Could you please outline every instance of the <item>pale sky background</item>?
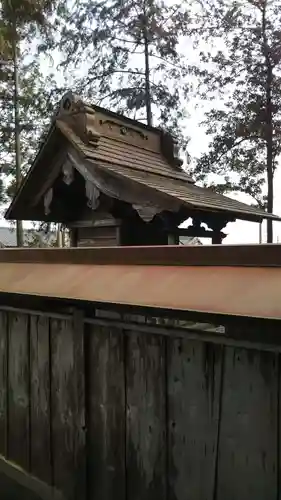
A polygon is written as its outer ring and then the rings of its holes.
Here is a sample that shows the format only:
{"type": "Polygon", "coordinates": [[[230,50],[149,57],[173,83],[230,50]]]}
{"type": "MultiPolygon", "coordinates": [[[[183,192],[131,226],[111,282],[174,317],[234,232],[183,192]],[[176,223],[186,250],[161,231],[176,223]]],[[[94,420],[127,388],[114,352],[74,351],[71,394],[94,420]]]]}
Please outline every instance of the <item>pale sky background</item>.
{"type": "MultiPolygon", "coordinates": [[[[204,118],[204,106],[195,107],[196,95],[193,95],[190,100],[187,106],[189,117],[184,124],[187,134],[190,138],[190,142],[188,147],[188,151],[192,157],[198,157],[208,149],[209,138],[205,134],[204,128],[199,125],[204,118]]],[[[240,221],[228,224],[224,231],[227,235],[223,242],[225,244],[248,243],[259,243],[260,224],[240,221]]],[[[274,213],[281,216],[281,165],[279,165],[275,174],[274,189],[274,213]]],[[[184,39],[180,45],[181,52],[188,55],[189,65],[196,61],[196,52],[193,48],[191,42],[184,39]]],[[[59,61],[60,57],[58,53],[53,55],[53,63],[49,60],[43,59],[42,69],[45,73],[54,72],[54,67],[59,61]]],[[[274,242],[281,241],[281,222],[274,222],[274,242]]],[[[248,195],[230,195],[244,203],[251,204],[252,200],[248,195]]],[[[262,225],[262,241],[266,243],[266,220],[262,225]]],[[[8,226],[9,224],[0,215],[0,226],[8,226]]],[[[57,80],[59,86],[64,79],[62,75],[58,73],[57,80]]],[[[220,101],[212,101],[211,107],[220,107],[220,101]]],[[[81,65],[81,71],[85,72],[85,61],[81,65]]],[[[209,244],[210,240],[202,239],[202,242],[209,244]]],[[[205,107],[205,111],[211,106],[207,103],[205,107]]],[[[25,223],[25,227],[30,227],[30,223],[25,223]]],[[[71,90],[71,83],[69,80],[69,90],[71,90]]],[[[5,208],[2,212],[4,214],[5,208]]],[[[136,64],[134,59],[134,65],[136,64]]]]}
{"type": "MultiPolygon", "coordinates": [[[[249,243],[259,243],[259,223],[241,221],[237,221],[233,223],[229,223],[223,231],[228,236],[223,240],[224,244],[249,243]]],[[[208,138],[205,133],[203,128],[198,125],[203,118],[203,112],[196,110],[187,122],[187,132],[191,139],[189,145],[189,151],[192,156],[197,156],[208,148],[208,138]]],[[[281,167],[280,163],[275,174],[274,187],[274,214],[275,214],[281,217],[281,167]]],[[[281,242],[281,222],[274,222],[274,242],[281,242]]],[[[237,195],[233,194],[232,197],[244,203],[251,204],[252,200],[249,196],[241,194],[237,195]]],[[[262,242],[266,243],[266,221],[264,221],[262,225],[262,242]]]]}
{"type": "MultiPolygon", "coordinates": [[[[203,153],[208,150],[209,138],[205,133],[204,129],[200,124],[204,118],[204,113],[211,108],[222,107],[219,100],[215,100],[210,103],[203,104],[202,102],[198,108],[192,108],[193,98],[188,106],[190,116],[186,123],[186,128],[187,134],[190,138],[190,142],[188,147],[188,151],[192,157],[199,157],[203,153]]],[[[233,223],[229,223],[223,231],[227,236],[223,241],[224,244],[250,243],[259,243],[260,235],[260,224],[251,222],[241,221],[237,221],[233,223]]],[[[281,169],[280,158],[278,167],[275,173],[274,182],[274,214],[281,217],[281,169]]],[[[181,50],[184,54],[188,54],[188,59],[191,64],[196,63],[197,55],[191,44],[188,40],[183,40],[181,46],[181,50]]],[[[228,196],[247,204],[254,203],[250,196],[242,194],[228,194],[228,196]]],[[[273,222],[274,242],[281,242],[281,222],[273,222]]],[[[264,220],[262,224],[262,242],[266,243],[266,221],[264,220]]],[[[217,48],[223,50],[223,45],[222,40],[217,40],[217,48]]],[[[199,49],[204,51],[203,44],[199,49]]],[[[210,47],[206,45],[206,49],[210,50],[210,47]]],[[[201,240],[207,243],[210,240],[201,240]]],[[[194,99],[196,103],[196,95],[194,99]]]]}

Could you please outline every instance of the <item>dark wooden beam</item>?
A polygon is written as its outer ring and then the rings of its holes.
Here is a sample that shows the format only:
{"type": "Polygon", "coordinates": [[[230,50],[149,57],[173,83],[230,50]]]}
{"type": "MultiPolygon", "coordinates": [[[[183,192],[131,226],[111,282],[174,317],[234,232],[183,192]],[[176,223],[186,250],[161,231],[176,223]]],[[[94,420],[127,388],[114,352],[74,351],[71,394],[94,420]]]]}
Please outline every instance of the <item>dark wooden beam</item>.
{"type": "Polygon", "coordinates": [[[214,231],[212,234],[212,244],[222,244],[222,242],[223,238],[227,235],[223,235],[225,234],[219,231],[214,231]]]}
{"type": "Polygon", "coordinates": [[[1,498],[8,500],[64,500],[63,495],[52,487],[35,478],[11,462],[6,460],[3,456],[0,456],[0,484],[1,498]]]}
{"type": "Polygon", "coordinates": [[[55,248],[8,248],[0,249],[0,262],[21,263],[68,264],[68,263],[88,265],[133,265],[204,266],[281,267],[281,244],[267,244],[259,245],[253,244],[251,245],[223,245],[219,247],[207,246],[174,246],[166,245],[160,246],[118,247],[96,248],[65,248],[61,249],[55,248]]]}
{"type": "Polygon", "coordinates": [[[208,230],[202,227],[197,228],[193,226],[189,226],[188,228],[177,228],[168,232],[171,234],[178,236],[198,237],[205,238],[209,238],[213,240],[213,238],[220,238],[220,241],[227,236],[222,232],[215,233],[214,231],[208,230]]]}
{"type": "Polygon", "coordinates": [[[215,217],[210,214],[210,215],[205,218],[204,221],[212,231],[212,244],[221,244],[223,239],[226,235],[222,233],[222,229],[227,225],[227,223],[231,221],[222,216],[218,217],[219,216],[215,217]]]}
{"type": "MultiPolygon", "coordinates": [[[[102,305],[97,308],[92,307],[87,308],[85,302],[76,307],[74,303],[69,303],[68,307],[61,302],[57,302],[54,308],[54,303],[42,300],[33,301],[29,295],[27,303],[13,303],[14,307],[1,305],[1,311],[26,314],[63,320],[71,320],[76,315],[83,317],[84,324],[91,324],[113,328],[117,328],[121,332],[125,329],[145,334],[198,340],[225,345],[229,345],[251,349],[265,350],[277,352],[281,352],[280,326],[278,320],[235,317],[182,312],[155,310],[151,315],[151,311],[138,308],[128,310],[123,307],[116,307],[102,305]],[[147,318],[154,317],[160,317],[165,320],[162,325],[149,324],[139,318],[144,318],[143,313],[147,318]],[[97,317],[94,313],[98,310],[102,314],[97,317]]],[[[61,498],[60,494],[53,499],[61,498]]]]}
{"type": "Polygon", "coordinates": [[[53,185],[55,181],[58,177],[61,172],[62,165],[66,158],[66,156],[64,152],[63,154],[59,154],[59,155],[52,164],[52,168],[50,171],[49,175],[42,184],[40,188],[31,200],[30,207],[35,207],[43,197],[46,193],[53,185]]]}

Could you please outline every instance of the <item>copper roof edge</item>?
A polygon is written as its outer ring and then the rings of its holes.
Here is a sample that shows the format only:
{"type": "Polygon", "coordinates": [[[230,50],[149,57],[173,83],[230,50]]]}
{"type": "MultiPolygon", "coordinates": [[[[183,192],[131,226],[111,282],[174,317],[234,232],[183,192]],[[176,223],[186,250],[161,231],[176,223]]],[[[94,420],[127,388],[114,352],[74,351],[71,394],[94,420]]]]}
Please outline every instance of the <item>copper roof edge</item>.
{"type": "Polygon", "coordinates": [[[184,246],[122,247],[68,248],[59,249],[55,248],[42,249],[24,248],[8,248],[0,249],[0,262],[56,264],[114,265],[121,265],[125,266],[134,265],[169,266],[220,266],[265,267],[281,267],[281,244],[255,244],[251,245],[220,245],[184,246]]]}
{"type": "Polygon", "coordinates": [[[281,275],[279,269],[262,267],[244,267],[236,268],[228,266],[186,266],[112,265],[82,264],[14,263],[0,263],[0,293],[16,295],[33,296],[55,300],[80,301],[91,304],[105,304],[111,307],[117,305],[132,308],[146,308],[156,310],[183,311],[192,313],[237,316],[251,318],[281,319],[281,304],[279,299],[281,292],[281,275]]]}

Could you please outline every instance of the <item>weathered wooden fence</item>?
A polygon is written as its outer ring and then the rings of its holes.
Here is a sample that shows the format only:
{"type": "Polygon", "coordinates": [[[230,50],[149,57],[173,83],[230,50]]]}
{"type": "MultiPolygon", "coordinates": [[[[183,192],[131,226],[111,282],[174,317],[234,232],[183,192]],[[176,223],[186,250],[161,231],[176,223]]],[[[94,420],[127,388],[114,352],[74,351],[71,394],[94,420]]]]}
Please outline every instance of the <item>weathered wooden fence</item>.
{"type": "Polygon", "coordinates": [[[22,466],[44,481],[57,487],[70,499],[101,500],[249,500],[275,500],[279,498],[280,468],[280,353],[190,339],[188,329],[181,337],[140,332],[138,327],[95,324],[85,319],[80,311],[60,316],[3,309],[0,313],[0,453],[22,466]]]}

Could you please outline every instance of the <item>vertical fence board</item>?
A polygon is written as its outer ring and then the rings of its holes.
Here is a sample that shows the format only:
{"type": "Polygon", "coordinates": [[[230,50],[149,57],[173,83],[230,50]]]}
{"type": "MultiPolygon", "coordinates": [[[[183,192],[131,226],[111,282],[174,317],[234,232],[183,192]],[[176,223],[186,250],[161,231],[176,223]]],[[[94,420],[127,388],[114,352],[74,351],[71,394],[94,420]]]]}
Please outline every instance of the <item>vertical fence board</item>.
{"type": "Polygon", "coordinates": [[[166,496],[166,413],[165,384],[165,340],[159,336],[152,336],[128,332],[127,340],[126,359],[127,369],[126,373],[127,431],[127,451],[126,455],[127,479],[127,500],[164,500],[166,496]]]}
{"type": "Polygon", "coordinates": [[[170,339],[168,343],[168,390],[169,440],[169,468],[170,500],[212,500],[215,478],[216,447],[218,434],[219,400],[221,377],[222,352],[221,347],[201,342],[179,339],[170,339]]]}
{"type": "Polygon", "coordinates": [[[251,498],[258,500],[272,500],[277,498],[277,356],[273,353],[246,350],[228,347],[226,351],[224,385],[222,404],[221,424],[218,471],[218,483],[217,500],[247,500],[251,498]]]}
{"type": "Polygon", "coordinates": [[[114,498],[121,500],[125,500],[125,451],[124,447],[125,435],[124,365],[123,333],[114,329],[93,326],[89,325],[87,336],[88,345],[87,390],[89,395],[87,427],[88,431],[88,475],[90,491],[89,500],[110,500],[114,498]]]}
{"type": "Polygon", "coordinates": [[[277,451],[277,472],[278,476],[277,481],[277,490],[278,488],[277,500],[280,500],[281,494],[281,358],[280,354],[281,353],[277,354],[277,371],[278,383],[277,392],[278,390],[277,397],[277,427],[276,431],[277,451]]]}
{"type": "Polygon", "coordinates": [[[75,475],[74,464],[74,449],[73,406],[73,390],[75,379],[73,369],[74,365],[73,352],[73,332],[71,320],[64,320],[50,319],[51,329],[51,409],[52,425],[51,429],[52,435],[52,449],[53,475],[54,485],[64,493],[67,498],[74,498],[74,479],[75,475]]]}
{"type": "Polygon", "coordinates": [[[62,490],[68,500],[113,500],[240,500],[274,500],[278,497],[280,454],[280,375],[279,354],[212,345],[208,343],[143,334],[132,331],[123,332],[113,327],[87,326],[87,351],[84,359],[84,325],[82,316],[76,312],[71,320],[58,320],[19,313],[0,313],[0,452],[38,477],[62,490]],[[86,491],[86,468],[89,490],[86,491]],[[87,447],[85,441],[85,426],[87,433],[87,447]]]}
{"type": "Polygon", "coordinates": [[[7,375],[7,370],[8,366],[7,362],[8,348],[8,314],[2,311],[0,313],[0,454],[6,456],[7,452],[7,382],[8,384],[7,375]]]}
{"type": "Polygon", "coordinates": [[[9,349],[8,370],[9,384],[8,407],[8,414],[9,422],[8,427],[9,431],[8,436],[8,458],[25,469],[29,469],[29,458],[30,448],[29,437],[29,407],[30,403],[29,384],[29,333],[28,329],[29,325],[28,315],[17,313],[9,313],[9,349]]]}
{"type": "Polygon", "coordinates": [[[76,311],[73,316],[74,338],[74,371],[76,375],[76,383],[74,387],[74,420],[76,429],[74,446],[75,446],[75,468],[76,474],[75,495],[78,500],[86,498],[86,435],[85,412],[85,403],[86,399],[85,390],[85,347],[84,343],[85,333],[84,314],[80,311],[76,311]]]}
{"type": "Polygon", "coordinates": [[[52,442],[53,475],[55,486],[63,492],[67,499],[82,498],[85,490],[85,475],[84,458],[85,454],[84,403],[84,370],[83,347],[83,327],[78,332],[76,322],[69,320],[59,320],[51,319],[51,361],[52,367],[51,390],[52,442]]]}
{"type": "Polygon", "coordinates": [[[50,484],[52,480],[51,465],[50,434],[50,366],[49,339],[49,318],[42,316],[30,316],[30,391],[31,401],[30,414],[31,422],[30,426],[31,430],[31,470],[34,475],[40,479],[50,484]]]}

